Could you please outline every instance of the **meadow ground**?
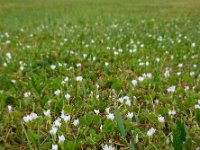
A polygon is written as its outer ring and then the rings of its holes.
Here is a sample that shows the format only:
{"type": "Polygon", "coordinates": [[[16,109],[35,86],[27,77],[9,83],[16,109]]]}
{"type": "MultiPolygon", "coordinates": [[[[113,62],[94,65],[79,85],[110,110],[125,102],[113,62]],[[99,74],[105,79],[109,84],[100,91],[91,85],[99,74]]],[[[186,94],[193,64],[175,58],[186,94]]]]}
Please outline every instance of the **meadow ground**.
{"type": "Polygon", "coordinates": [[[126,150],[130,149],[165,150],[163,149],[188,150],[199,149],[200,143],[200,17],[200,0],[89,0],[4,0],[0,0],[0,150],[6,150],[19,149],[23,150],[30,149],[45,150],[50,149],[54,150],[61,149],[69,150],[82,149],[98,149],[111,150],[115,149],[126,150]]]}

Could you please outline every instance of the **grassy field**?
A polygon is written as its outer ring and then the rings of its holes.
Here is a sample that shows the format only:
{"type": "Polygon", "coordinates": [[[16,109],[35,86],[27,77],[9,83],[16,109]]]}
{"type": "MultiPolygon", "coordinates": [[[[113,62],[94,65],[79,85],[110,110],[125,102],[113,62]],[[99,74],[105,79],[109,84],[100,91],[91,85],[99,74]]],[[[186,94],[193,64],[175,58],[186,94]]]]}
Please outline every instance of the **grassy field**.
{"type": "Polygon", "coordinates": [[[200,146],[200,17],[200,0],[194,0],[100,0],[0,0],[0,150],[20,150],[33,149],[37,150],[58,149],[71,150],[82,149],[87,150],[94,149],[112,150],[116,149],[125,150],[170,150],[199,150],[200,146]]]}

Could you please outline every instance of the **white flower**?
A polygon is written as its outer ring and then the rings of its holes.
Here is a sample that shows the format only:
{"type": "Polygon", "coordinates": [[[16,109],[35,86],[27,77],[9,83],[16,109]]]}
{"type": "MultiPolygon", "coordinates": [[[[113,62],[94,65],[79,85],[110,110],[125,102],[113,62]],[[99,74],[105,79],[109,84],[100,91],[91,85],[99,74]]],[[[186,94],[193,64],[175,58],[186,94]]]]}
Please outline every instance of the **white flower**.
{"type": "Polygon", "coordinates": [[[138,143],[139,139],[138,141],[138,134],[136,134],[135,141],[135,143],[138,143]]]}
{"type": "Polygon", "coordinates": [[[62,113],[61,118],[66,122],[70,121],[71,117],[70,115],[64,115],[64,113],[62,113]]]}
{"type": "Polygon", "coordinates": [[[45,116],[50,117],[50,110],[48,109],[49,110],[44,110],[43,113],[45,116]]]}
{"type": "Polygon", "coordinates": [[[62,92],[58,89],[59,90],[57,90],[53,93],[57,96],[62,92]]]}
{"type": "Polygon", "coordinates": [[[102,146],[103,150],[115,150],[115,148],[111,146],[106,144],[107,145],[104,145],[102,146]]]}
{"type": "Polygon", "coordinates": [[[200,105],[198,104],[196,104],[195,107],[196,109],[200,109],[200,105]]]}
{"type": "Polygon", "coordinates": [[[191,73],[190,71],[190,76],[194,76],[195,74],[196,73],[192,71],[191,73]]]}
{"type": "Polygon", "coordinates": [[[146,76],[148,78],[152,78],[152,73],[147,73],[146,76]]]}
{"type": "Polygon", "coordinates": [[[75,65],[78,67],[81,67],[81,63],[79,63],[75,65]]]}
{"type": "Polygon", "coordinates": [[[129,99],[125,101],[127,102],[125,103],[126,105],[131,106],[131,101],[129,99]]]}
{"type": "Polygon", "coordinates": [[[35,119],[39,116],[37,114],[32,112],[30,115],[31,116],[31,120],[35,119]]]}
{"type": "Polygon", "coordinates": [[[10,105],[7,106],[9,112],[13,111],[12,110],[12,106],[10,105]]]}
{"type": "Polygon", "coordinates": [[[138,79],[140,82],[144,81],[144,77],[143,76],[139,76],[138,79]]]}
{"type": "Polygon", "coordinates": [[[6,58],[8,62],[10,61],[12,57],[11,55],[12,54],[8,52],[7,54],[6,52],[6,58]]]}
{"type": "Polygon", "coordinates": [[[57,132],[58,128],[53,126],[51,130],[50,129],[50,134],[55,135],[57,132]]]}
{"type": "Polygon", "coordinates": [[[157,56],[156,61],[159,62],[160,60],[159,56],[158,58],[157,56]]]}
{"type": "Polygon", "coordinates": [[[62,136],[58,136],[59,139],[59,143],[63,143],[65,140],[65,139],[64,135],[60,135],[62,136]]]}
{"type": "Polygon", "coordinates": [[[168,114],[171,115],[175,115],[176,114],[176,110],[172,109],[174,110],[169,110],[168,114]]]}
{"type": "Polygon", "coordinates": [[[200,98],[198,101],[198,104],[200,104],[200,98]]]}
{"type": "Polygon", "coordinates": [[[61,120],[62,119],[58,118],[54,121],[53,125],[54,123],[54,126],[59,127],[61,126],[61,120]]]}
{"type": "Polygon", "coordinates": [[[183,67],[183,64],[178,64],[178,67],[181,68],[183,67]]]}
{"type": "Polygon", "coordinates": [[[110,64],[107,62],[105,62],[105,66],[108,66],[110,64]]]}
{"type": "Polygon", "coordinates": [[[170,75],[170,74],[169,70],[166,70],[164,74],[164,77],[169,77],[170,75]]]}
{"type": "Polygon", "coordinates": [[[28,122],[33,120],[37,118],[39,116],[37,114],[32,112],[30,115],[27,115],[23,117],[24,122],[28,122]]]}
{"type": "Polygon", "coordinates": [[[94,109],[95,114],[99,115],[97,114],[99,114],[99,109],[94,109]]]}
{"type": "Polygon", "coordinates": [[[181,74],[181,72],[177,72],[177,76],[180,76],[181,74]]]}
{"type": "Polygon", "coordinates": [[[163,116],[159,116],[158,119],[158,121],[162,123],[165,122],[165,118],[163,116]]]}
{"type": "Polygon", "coordinates": [[[135,87],[137,84],[137,80],[132,80],[132,83],[135,87]]]}
{"type": "Polygon", "coordinates": [[[76,81],[82,81],[83,77],[82,79],[82,76],[77,76],[76,79],[76,81]]]}
{"type": "Polygon", "coordinates": [[[126,115],[126,117],[131,119],[133,116],[134,115],[133,112],[128,112],[126,115]]]}
{"type": "Polygon", "coordinates": [[[50,150],[58,150],[58,145],[56,144],[52,144],[52,149],[50,150]]]}
{"type": "Polygon", "coordinates": [[[52,70],[55,70],[56,69],[56,65],[52,65],[50,66],[52,70]]]}
{"type": "Polygon", "coordinates": [[[75,119],[73,123],[75,127],[76,126],[79,124],[79,119],[75,119]]]}
{"type": "Polygon", "coordinates": [[[69,100],[71,96],[69,95],[71,94],[67,93],[66,92],[65,97],[68,101],[69,100]]]}
{"type": "Polygon", "coordinates": [[[16,82],[16,80],[11,80],[11,81],[14,85],[16,82]]]}
{"type": "Polygon", "coordinates": [[[148,130],[147,134],[149,137],[153,135],[155,133],[156,129],[154,128],[152,128],[148,130]]]}
{"type": "Polygon", "coordinates": [[[25,92],[24,95],[25,99],[26,98],[31,96],[31,92],[25,92]]]}
{"type": "Polygon", "coordinates": [[[114,114],[110,113],[107,115],[106,114],[107,118],[108,119],[114,120],[115,117],[114,114]]]}
{"type": "Polygon", "coordinates": [[[64,79],[64,83],[65,82],[69,81],[69,77],[65,77],[64,79]]]}
{"type": "Polygon", "coordinates": [[[175,92],[176,86],[172,86],[168,88],[167,91],[170,92],[175,92]]]}

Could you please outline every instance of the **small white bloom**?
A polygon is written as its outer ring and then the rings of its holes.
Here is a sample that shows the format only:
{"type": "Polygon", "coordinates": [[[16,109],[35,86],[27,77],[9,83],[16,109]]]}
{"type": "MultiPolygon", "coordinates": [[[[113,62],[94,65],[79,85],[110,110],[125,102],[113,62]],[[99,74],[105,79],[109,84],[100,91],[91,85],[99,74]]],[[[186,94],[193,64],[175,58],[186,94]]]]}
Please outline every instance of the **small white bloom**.
{"type": "Polygon", "coordinates": [[[107,145],[104,145],[102,146],[103,150],[115,150],[115,148],[111,146],[106,144],[107,145]]]}
{"type": "Polygon", "coordinates": [[[107,62],[105,62],[105,66],[108,66],[110,64],[107,62]]]}
{"type": "Polygon", "coordinates": [[[152,128],[148,130],[147,134],[149,137],[153,135],[155,133],[156,129],[154,128],[152,128]]]}
{"type": "Polygon", "coordinates": [[[50,129],[50,134],[55,135],[57,132],[58,128],[53,126],[51,130],[50,129]]]}
{"type": "Polygon", "coordinates": [[[25,99],[26,98],[31,96],[31,92],[25,92],[24,95],[25,99]]]}
{"type": "Polygon", "coordinates": [[[135,87],[137,84],[137,80],[132,80],[132,83],[135,87]]]}
{"type": "Polygon", "coordinates": [[[79,63],[75,65],[78,67],[81,67],[81,64],[79,63]]]}
{"type": "Polygon", "coordinates": [[[129,106],[131,106],[131,102],[128,98],[128,100],[126,100],[125,104],[129,106]]]}
{"type": "Polygon", "coordinates": [[[50,110],[48,109],[49,110],[44,110],[43,113],[45,116],[50,117],[50,110]]]}
{"type": "Polygon", "coordinates": [[[139,76],[138,79],[140,82],[144,81],[144,77],[143,76],[139,76]]]}
{"type": "Polygon", "coordinates": [[[196,109],[200,109],[200,105],[198,104],[196,104],[195,107],[196,109]]]}
{"type": "Polygon", "coordinates": [[[99,115],[97,114],[99,114],[99,109],[94,109],[95,114],[99,115]]]}
{"type": "Polygon", "coordinates": [[[178,67],[181,68],[183,67],[183,64],[178,64],[178,67]]]}
{"type": "Polygon", "coordinates": [[[158,121],[162,123],[165,122],[165,118],[163,116],[159,116],[158,119],[158,121]]]}
{"type": "Polygon", "coordinates": [[[133,112],[128,112],[126,115],[126,117],[132,119],[133,115],[134,115],[133,112]]]}
{"type": "Polygon", "coordinates": [[[69,100],[71,96],[69,95],[71,94],[67,93],[66,92],[65,97],[68,101],[69,100]]]}
{"type": "Polygon", "coordinates": [[[176,86],[172,86],[167,89],[168,92],[173,92],[171,93],[175,92],[176,88],[176,86]]]}
{"type": "Polygon", "coordinates": [[[75,127],[76,126],[79,124],[79,119],[75,119],[73,123],[75,127]]]}
{"type": "Polygon", "coordinates": [[[57,96],[62,92],[58,89],[59,90],[57,90],[53,93],[57,96]]]}
{"type": "Polygon", "coordinates": [[[65,139],[64,135],[60,135],[62,136],[58,136],[59,139],[59,143],[63,143],[65,140],[65,139]]]}
{"type": "Polygon", "coordinates": [[[13,111],[12,110],[12,106],[10,105],[7,106],[9,112],[13,111]]]}
{"type": "Polygon", "coordinates": [[[108,119],[114,120],[115,117],[114,114],[110,113],[107,115],[106,114],[107,118],[108,119]]]}
{"type": "Polygon", "coordinates": [[[56,69],[56,65],[52,65],[50,66],[52,70],[55,70],[56,69]]]}
{"type": "Polygon", "coordinates": [[[52,149],[50,150],[58,150],[58,145],[56,144],[52,144],[52,149]]]}
{"type": "Polygon", "coordinates": [[[176,114],[176,110],[172,109],[174,110],[169,110],[168,114],[171,115],[175,115],[176,114]]]}
{"type": "Polygon", "coordinates": [[[16,82],[16,80],[11,80],[11,81],[14,85],[16,82]]]}
{"type": "Polygon", "coordinates": [[[64,115],[64,113],[62,113],[61,118],[66,122],[70,121],[71,117],[70,115],[64,115]]]}
{"type": "Polygon", "coordinates": [[[152,73],[147,73],[146,76],[148,78],[152,78],[152,73]]]}
{"type": "Polygon", "coordinates": [[[58,118],[53,122],[54,126],[59,127],[61,126],[61,120],[62,119],[58,118]]]}
{"type": "Polygon", "coordinates": [[[77,76],[76,79],[76,81],[82,81],[83,80],[82,76],[77,76]]]}

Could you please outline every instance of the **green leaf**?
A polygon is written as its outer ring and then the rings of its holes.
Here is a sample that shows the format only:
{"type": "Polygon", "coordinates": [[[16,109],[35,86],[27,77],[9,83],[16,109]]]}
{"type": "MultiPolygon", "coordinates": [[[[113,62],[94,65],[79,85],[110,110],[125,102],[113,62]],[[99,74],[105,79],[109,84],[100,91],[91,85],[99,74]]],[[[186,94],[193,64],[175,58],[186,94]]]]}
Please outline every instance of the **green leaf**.
{"type": "Polygon", "coordinates": [[[115,111],[115,115],[118,127],[119,130],[122,136],[125,137],[126,135],[126,134],[123,122],[121,114],[119,109],[117,108],[115,111]]]}
{"type": "Polygon", "coordinates": [[[186,139],[186,130],[184,122],[182,122],[179,118],[176,122],[176,127],[173,131],[173,144],[174,150],[182,150],[183,148],[183,143],[186,139]]]}

